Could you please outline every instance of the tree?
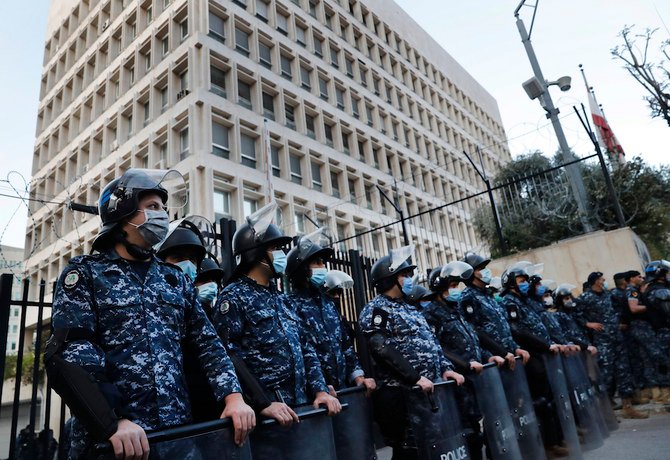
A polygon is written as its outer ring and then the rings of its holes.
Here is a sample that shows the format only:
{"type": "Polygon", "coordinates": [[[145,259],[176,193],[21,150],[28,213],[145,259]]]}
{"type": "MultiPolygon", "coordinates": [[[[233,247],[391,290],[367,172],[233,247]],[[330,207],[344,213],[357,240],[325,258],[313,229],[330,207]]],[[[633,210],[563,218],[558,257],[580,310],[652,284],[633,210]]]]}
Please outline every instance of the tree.
{"type": "Polygon", "coordinates": [[[624,67],[630,74],[645,90],[646,94],[644,98],[650,107],[652,118],[662,117],[670,127],[670,39],[661,42],[659,51],[662,57],[656,64],[649,55],[649,50],[653,36],[657,29],[648,29],[642,34],[634,34],[632,26],[627,26],[619,33],[624,43],[611,50],[612,55],[624,62],[624,67]]]}

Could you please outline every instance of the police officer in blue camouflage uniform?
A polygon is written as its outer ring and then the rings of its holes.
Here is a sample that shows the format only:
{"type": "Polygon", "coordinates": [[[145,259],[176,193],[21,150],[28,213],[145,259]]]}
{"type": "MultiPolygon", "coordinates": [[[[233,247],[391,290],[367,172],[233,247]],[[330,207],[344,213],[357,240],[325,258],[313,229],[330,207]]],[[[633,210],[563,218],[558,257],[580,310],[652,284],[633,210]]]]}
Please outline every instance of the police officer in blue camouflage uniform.
{"type": "MultiPolygon", "coordinates": [[[[494,298],[494,294],[488,287],[492,279],[492,271],[486,267],[491,261],[475,253],[467,253],[463,261],[472,266],[474,270],[470,279],[465,282],[466,286],[463,292],[459,303],[459,307],[464,318],[471,323],[481,339],[485,336],[504,348],[505,352],[504,358],[508,361],[509,365],[513,367],[515,362],[515,356],[521,356],[525,365],[530,357],[529,353],[518,345],[513,338],[507,319],[507,315],[504,309],[494,298]]],[[[490,348],[485,343],[484,347],[490,348]]]]}
{"type": "Polygon", "coordinates": [[[291,241],[273,222],[277,203],[272,202],[248,217],[234,234],[232,243],[237,265],[233,274],[234,281],[224,288],[218,298],[212,313],[212,320],[220,336],[232,351],[243,360],[251,373],[257,378],[268,397],[275,401],[262,413],[286,425],[298,420],[296,414],[289,406],[302,405],[312,401],[315,407],[325,404],[330,414],[338,413],[341,409],[339,401],[330,395],[315,351],[300,323],[299,318],[289,298],[277,290],[274,280],[284,273],[287,259],[284,249],[291,241]]]}
{"type": "Polygon", "coordinates": [[[54,331],[45,351],[45,361],[51,386],[64,398],[74,415],[69,458],[79,458],[95,442],[110,440],[117,458],[148,458],[149,447],[145,431],[189,423],[191,415],[183,371],[181,340],[188,341],[199,350],[199,358],[217,399],[226,403],[221,417],[232,417],[236,431],[235,440],[241,444],[255,424],[254,412],[243,401],[236,375],[224,348],[200,306],[193,286],[179,268],[162,262],[154,256],[152,246],[165,237],[168,229],[168,216],[165,208],[168,198],[166,186],[174,172],[129,169],[122,177],[111,182],[102,192],[98,205],[103,227],[92,245],[97,254],[73,258],[61,275],[54,295],[52,323],[54,331]]]}
{"type": "Polygon", "coordinates": [[[334,300],[325,293],[325,283],[328,272],[326,262],[332,258],[334,251],[325,245],[329,243],[325,227],[301,238],[296,245],[289,251],[286,271],[294,291],[289,295],[315,348],[327,384],[336,390],[343,389],[352,385],[365,385],[368,392],[373,390],[376,386],[373,379],[366,379],[355,352],[350,336],[345,328],[340,313],[336,308],[334,300]]]}
{"type": "Polygon", "coordinates": [[[371,269],[370,282],[379,294],[364,307],[359,318],[359,326],[367,338],[370,351],[376,365],[378,388],[373,394],[374,416],[388,445],[393,446],[393,459],[417,459],[417,451],[406,446],[412,442],[408,435],[408,409],[405,404],[402,388],[417,385],[425,392],[432,392],[434,380],[452,378],[460,385],[464,380],[463,376],[453,371],[453,365],[444,355],[432,331],[419,311],[404,301],[404,296],[412,291],[412,274],[416,266],[407,263],[413,252],[413,246],[404,246],[377,260],[371,269]]]}
{"type": "MultiPolygon", "coordinates": [[[[668,386],[670,375],[670,282],[670,262],[663,260],[656,260],[649,263],[645,268],[645,280],[647,284],[646,289],[642,297],[642,302],[648,310],[651,325],[655,335],[653,355],[660,389],[655,398],[656,402],[670,403],[670,390],[668,386]]],[[[633,303],[629,300],[629,305],[633,303]]]]}
{"type": "Polygon", "coordinates": [[[598,362],[603,380],[612,398],[617,389],[622,400],[623,418],[645,418],[649,416],[635,410],[632,405],[634,386],[627,354],[624,346],[622,333],[619,327],[619,317],[611,302],[611,297],[606,288],[606,280],[601,272],[591,272],[587,280],[588,288],[579,297],[578,307],[574,312],[574,319],[581,326],[585,328],[592,338],[593,344],[598,348],[598,362]]]}
{"type": "MultiPolygon", "coordinates": [[[[493,355],[490,351],[481,347],[478,337],[471,325],[462,318],[457,305],[463,291],[459,287],[460,283],[471,278],[474,269],[465,262],[455,261],[431,271],[428,281],[430,290],[434,293],[434,300],[421,311],[432,328],[445,354],[456,367],[457,372],[465,374],[478,373],[482,371],[484,362],[493,362],[500,366],[506,362],[502,357],[493,355]]],[[[469,379],[466,379],[465,384],[457,389],[456,395],[463,425],[467,431],[466,437],[472,458],[481,458],[483,439],[480,426],[481,414],[477,406],[474,390],[469,379]]]]}
{"type": "Polygon", "coordinates": [[[568,284],[562,284],[557,287],[553,293],[553,308],[549,311],[563,331],[566,338],[571,342],[580,346],[581,350],[586,350],[593,355],[597,355],[597,347],[592,345],[590,339],[585,332],[574,320],[571,313],[576,305],[572,295],[572,291],[576,286],[568,284]]]}

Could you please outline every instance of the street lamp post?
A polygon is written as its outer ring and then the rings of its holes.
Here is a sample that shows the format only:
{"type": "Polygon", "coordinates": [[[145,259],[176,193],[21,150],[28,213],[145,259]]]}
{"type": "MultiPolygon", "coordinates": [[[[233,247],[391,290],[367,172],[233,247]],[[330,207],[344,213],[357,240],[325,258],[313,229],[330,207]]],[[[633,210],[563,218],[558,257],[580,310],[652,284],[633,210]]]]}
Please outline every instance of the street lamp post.
{"type": "MultiPolygon", "coordinates": [[[[530,37],[519,14],[519,10],[527,1],[522,0],[515,10],[516,24],[529,60],[535,76],[524,84],[524,88],[531,99],[539,98],[542,106],[547,113],[547,118],[551,120],[559,145],[563,160],[567,163],[573,160],[570,154],[570,150],[558,116],[559,111],[554,105],[548,89],[548,85],[558,85],[562,91],[567,91],[570,87],[570,77],[563,77],[555,82],[547,82],[543,75],[530,40],[530,37]],[[530,85],[530,89],[526,86],[530,85]]],[[[573,163],[565,167],[573,196],[577,204],[581,223],[585,231],[590,233],[593,229],[588,219],[588,210],[585,187],[577,164],[573,163]]],[[[538,7],[536,2],[533,8],[538,7]]]]}

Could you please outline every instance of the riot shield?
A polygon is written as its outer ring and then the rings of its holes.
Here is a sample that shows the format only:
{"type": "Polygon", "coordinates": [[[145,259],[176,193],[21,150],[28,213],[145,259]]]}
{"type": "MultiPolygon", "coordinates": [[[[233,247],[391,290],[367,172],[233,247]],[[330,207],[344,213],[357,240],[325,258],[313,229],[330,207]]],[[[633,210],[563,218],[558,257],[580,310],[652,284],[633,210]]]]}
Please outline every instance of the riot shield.
{"type": "Polygon", "coordinates": [[[599,369],[596,357],[587,352],[584,353],[587,374],[597,395],[598,406],[605,423],[610,432],[617,430],[619,426],[619,424],[609,399],[608,391],[601,378],[599,369]]]}
{"type": "Polygon", "coordinates": [[[432,394],[426,394],[417,387],[405,391],[412,439],[417,449],[419,460],[442,460],[446,458],[463,459],[469,458],[469,452],[461,425],[459,414],[454,394],[455,382],[451,381],[434,383],[434,390],[432,394]]]}
{"type": "MultiPolygon", "coordinates": [[[[173,459],[196,460],[251,460],[252,458],[248,442],[242,447],[235,446],[231,419],[223,419],[178,427],[147,433],[147,437],[150,443],[150,451],[149,458],[153,460],[169,460],[173,459]]],[[[91,460],[113,460],[115,457],[109,443],[104,443],[99,445],[92,451],[86,454],[84,458],[91,460]]]]}
{"type": "Polygon", "coordinates": [[[591,450],[599,447],[603,445],[603,439],[597,419],[599,415],[596,407],[594,403],[595,398],[593,394],[590,390],[591,386],[590,382],[583,371],[581,370],[582,366],[579,355],[561,356],[566,379],[570,399],[582,446],[584,450],[591,450]]]}
{"type": "Polygon", "coordinates": [[[569,451],[569,459],[583,459],[574,416],[572,409],[564,370],[560,356],[552,353],[543,355],[544,362],[548,379],[554,399],[554,405],[559,421],[563,435],[565,445],[569,451]]]}
{"type": "Polygon", "coordinates": [[[346,409],[332,419],[336,451],[338,460],[358,459],[363,460],[377,460],[373,435],[371,405],[370,399],[365,396],[365,386],[360,386],[337,391],[337,396],[341,403],[349,405],[346,409]]]}
{"type": "Polygon", "coordinates": [[[517,439],[515,428],[503,388],[498,367],[493,363],[485,365],[481,373],[467,377],[473,381],[478,405],[483,416],[483,422],[484,432],[486,436],[488,449],[493,460],[504,459],[504,460],[521,459],[521,453],[517,439]]]}
{"type": "Polygon", "coordinates": [[[515,369],[503,368],[500,372],[500,376],[513,423],[515,428],[518,443],[522,457],[527,460],[547,460],[537,418],[534,409],[525,371],[520,357],[516,357],[515,369]]]}
{"type": "Polygon", "coordinates": [[[251,451],[254,459],[263,460],[267,459],[278,460],[312,460],[317,456],[323,460],[337,460],[333,432],[332,419],[328,417],[326,409],[315,409],[310,406],[302,406],[294,409],[300,419],[300,423],[295,423],[288,427],[281,426],[274,420],[265,420],[259,424],[250,436],[251,451]]]}

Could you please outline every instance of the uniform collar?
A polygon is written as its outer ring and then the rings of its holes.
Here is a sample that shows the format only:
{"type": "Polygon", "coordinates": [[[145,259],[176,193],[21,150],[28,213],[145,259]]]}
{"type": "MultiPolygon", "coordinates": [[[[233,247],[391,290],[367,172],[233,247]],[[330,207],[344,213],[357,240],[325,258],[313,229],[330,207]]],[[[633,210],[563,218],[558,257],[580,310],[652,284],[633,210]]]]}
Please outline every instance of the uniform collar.
{"type": "Polygon", "coordinates": [[[253,279],[243,274],[238,280],[258,290],[266,290],[274,293],[278,292],[276,285],[274,281],[270,281],[269,285],[267,287],[260,284],[253,279]]]}

